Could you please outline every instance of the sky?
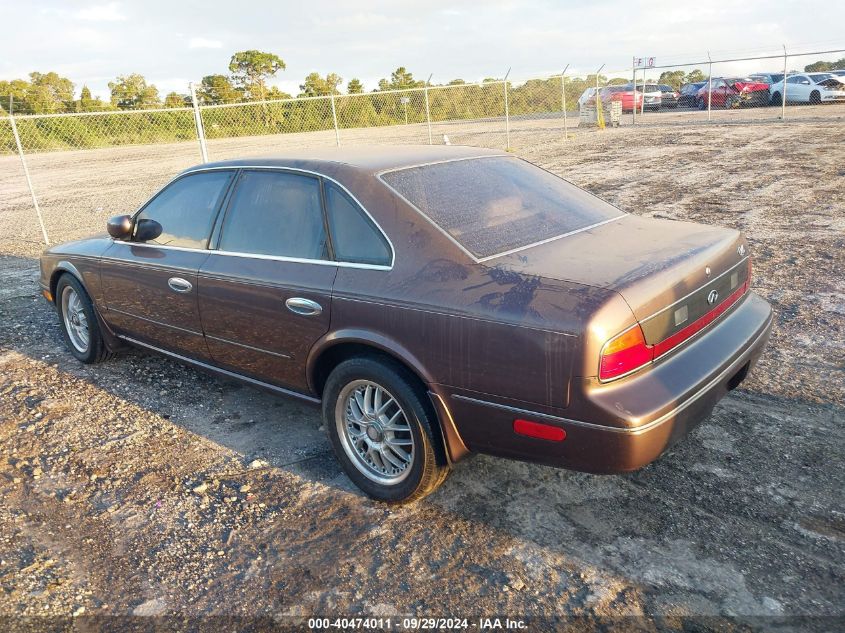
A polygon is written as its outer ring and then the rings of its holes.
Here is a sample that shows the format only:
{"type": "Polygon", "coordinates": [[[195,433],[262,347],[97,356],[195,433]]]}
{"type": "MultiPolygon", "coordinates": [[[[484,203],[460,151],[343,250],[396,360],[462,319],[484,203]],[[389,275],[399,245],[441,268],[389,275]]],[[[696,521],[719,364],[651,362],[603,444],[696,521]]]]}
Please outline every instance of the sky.
{"type": "MultiPolygon", "coordinates": [[[[377,0],[337,1],[193,0],[99,1],[0,0],[0,23],[5,24],[0,62],[0,79],[26,78],[30,71],[54,71],[73,80],[77,93],[85,83],[97,97],[109,98],[108,83],[120,74],[142,73],[163,95],[170,91],[187,92],[187,84],[209,74],[227,73],[229,59],[235,50],[258,49],[278,54],[288,66],[270,83],[296,95],[304,77],[312,71],[338,73],[346,81],[357,76],[369,91],[402,64],[422,80],[432,74],[432,83],[444,83],[456,77],[475,82],[487,77],[503,77],[510,67],[513,80],[557,74],[569,63],[568,75],[592,73],[603,63],[610,75],[629,76],[632,56],[655,56],[658,65],[706,60],[708,52],[715,59],[782,53],[782,44],[794,53],[845,48],[845,2],[802,0],[700,0],[696,2],[653,0],[641,3],[630,0],[554,1],[545,0],[427,1],[377,0]]],[[[783,69],[782,59],[726,65],[713,74],[735,74],[783,69]]],[[[845,57],[842,53],[795,59],[790,68],[801,68],[812,61],[845,57]]]]}

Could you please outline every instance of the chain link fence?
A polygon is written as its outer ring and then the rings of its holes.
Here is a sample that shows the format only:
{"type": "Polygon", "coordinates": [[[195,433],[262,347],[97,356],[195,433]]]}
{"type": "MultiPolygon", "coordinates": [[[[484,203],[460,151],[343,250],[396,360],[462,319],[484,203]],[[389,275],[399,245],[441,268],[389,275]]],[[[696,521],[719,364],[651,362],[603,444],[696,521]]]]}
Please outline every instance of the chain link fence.
{"type": "Polygon", "coordinates": [[[845,112],[845,94],[836,91],[837,80],[815,82],[821,76],[799,70],[820,54],[845,51],[819,52],[755,58],[760,71],[745,76],[730,72],[737,60],[721,60],[656,67],[581,72],[565,69],[560,74],[516,80],[508,79],[353,94],[209,105],[178,108],[16,116],[0,115],[0,253],[33,255],[47,240],[68,241],[101,229],[108,216],[131,212],[178,171],[203,161],[281,153],[288,149],[364,144],[453,144],[506,149],[526,155],[550,142],[562,142],[572,151],[583,151],[596,136],[596,103],[605,105],[606,118],[616,117],[620,126],[679,126],[712,123],[747,124],[770,121],[841,118],[845,112]]]}

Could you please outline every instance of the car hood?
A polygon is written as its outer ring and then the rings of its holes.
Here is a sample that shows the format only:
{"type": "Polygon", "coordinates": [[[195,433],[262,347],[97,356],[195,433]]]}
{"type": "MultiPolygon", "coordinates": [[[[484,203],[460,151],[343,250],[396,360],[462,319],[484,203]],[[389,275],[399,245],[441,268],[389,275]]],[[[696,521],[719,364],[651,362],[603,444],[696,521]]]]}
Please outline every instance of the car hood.
{"type": "Polygon", "coordinates": [[[750,92],[753,91],[760,91],[769,89],[769,84],[763,82],[755,81],[737,81],[732,83],[732,86],[738,91],[745,90],[750,92]]]}
{"type": "Polygon", "coordinates": [[[747,248],[743,235],[736,230],[677,221],[626,215],[616,220],[591,229],[529,248],[507,256],[497,263],[523,273],[615,290],[625,299],[638,320],[644,319],[708,283],[737,265],[745,256],[747,248]]]}
{"type": "Polygon", "coordinates": [[[831,77],[820,82],[819,81],[817,85],[841,90],[845,88],[845,77],[831,77]]]}

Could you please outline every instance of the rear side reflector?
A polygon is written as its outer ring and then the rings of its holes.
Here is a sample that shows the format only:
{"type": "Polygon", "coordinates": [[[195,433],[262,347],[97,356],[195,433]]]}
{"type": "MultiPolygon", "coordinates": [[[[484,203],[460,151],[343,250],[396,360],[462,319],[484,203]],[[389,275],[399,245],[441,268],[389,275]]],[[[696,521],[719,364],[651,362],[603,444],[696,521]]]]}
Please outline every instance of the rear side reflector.
{"type": "Polygon", "coordinates": [[[553,441],[563,441],[566,437],[566,433],[564,429],[559,427],[530,421],[522,419],[517,419],[512,423],[515,433],[526,436],[553,441]]]}

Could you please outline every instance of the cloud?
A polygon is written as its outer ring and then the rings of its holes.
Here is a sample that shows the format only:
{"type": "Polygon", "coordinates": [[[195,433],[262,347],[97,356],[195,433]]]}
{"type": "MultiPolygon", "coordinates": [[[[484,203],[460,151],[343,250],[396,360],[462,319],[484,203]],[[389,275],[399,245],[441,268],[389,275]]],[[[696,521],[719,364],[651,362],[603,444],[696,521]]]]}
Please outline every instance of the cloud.
{"type": "Polygon", "coordinates": [[[74,12],[74,17],[83,20],[101,22],[112,22],[123,21],[128,18],[121,12],[119,3],[113,2],[102,5],[92,5],[74,12]]]}
{"type": "Polygon", "coordinates": [[[218,49],[222,47],[222,41],[199,37],[192,37],[189,42],[189,48],[194,49],[218,49]]]}

